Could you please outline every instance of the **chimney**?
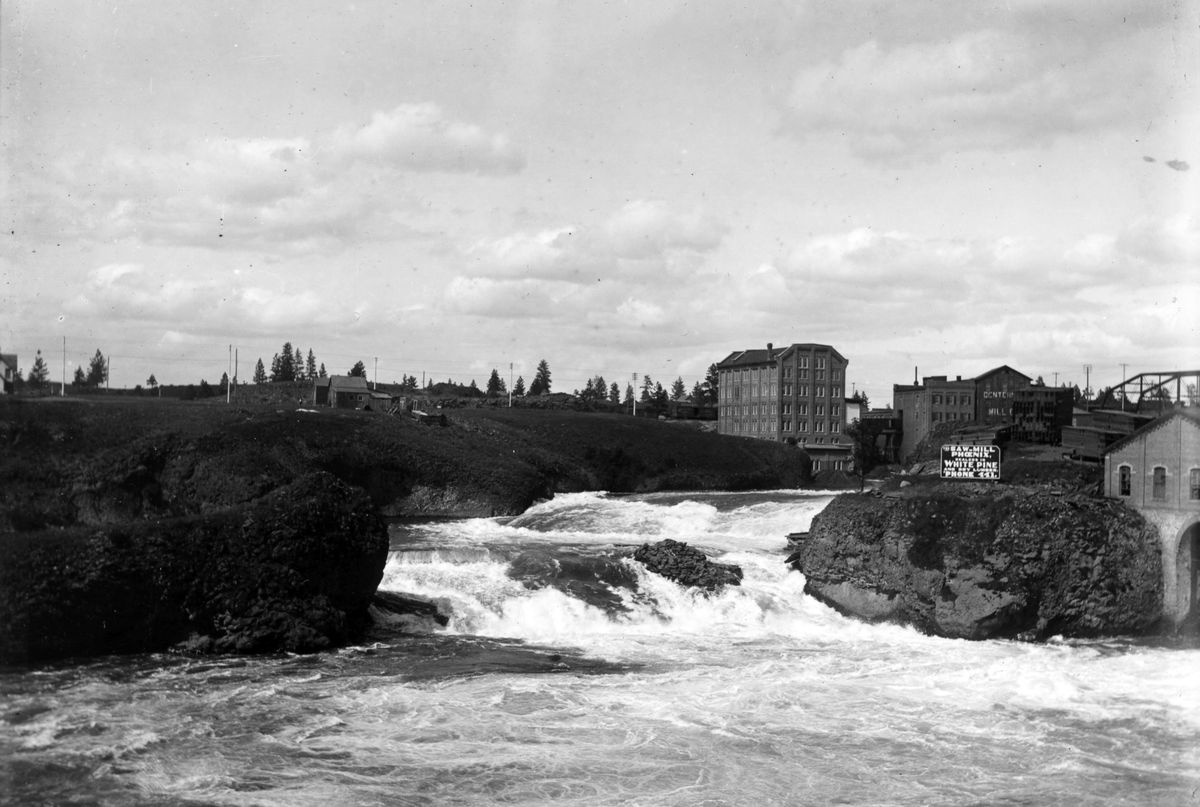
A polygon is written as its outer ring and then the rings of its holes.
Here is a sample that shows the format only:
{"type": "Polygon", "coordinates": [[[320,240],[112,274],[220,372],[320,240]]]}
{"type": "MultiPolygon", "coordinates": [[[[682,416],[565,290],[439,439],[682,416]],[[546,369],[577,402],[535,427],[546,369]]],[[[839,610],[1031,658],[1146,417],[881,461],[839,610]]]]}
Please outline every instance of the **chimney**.
{"type": "Polygon", "coordinates": [[[919,384],[918,383],[918,367],[914,365],[914,383],[913,381],[914,386],[919,384]]]}
{"type": "Polygon", "coordinates": [[[773,359],[773,343],[767,343],[767,348],[768,360],[773,359]]]}

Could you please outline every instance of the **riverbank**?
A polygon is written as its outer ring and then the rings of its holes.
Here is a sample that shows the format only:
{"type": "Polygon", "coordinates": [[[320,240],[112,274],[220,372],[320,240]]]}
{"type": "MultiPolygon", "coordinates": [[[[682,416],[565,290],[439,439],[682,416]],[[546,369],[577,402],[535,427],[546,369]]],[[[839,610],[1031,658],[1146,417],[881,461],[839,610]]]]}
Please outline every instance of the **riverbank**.
{"type": "Polygon", "coordinates": [[[614,415],[531,409],[463,409],[431,422],[367,412],[152,399],[56,399],[0,400],[0,663],[183,646],[197,650],[312,650],[343,644],[356,636],[383,568],[386,538],[379,518],[512,516],[557,493],[585,491],[742,490],[796,487],[806,479],[803,454],[781,444],[712,435],[687,425],[614,415]],[[340,542],[356,546],[354,551],[329,550],[340,542]]]}

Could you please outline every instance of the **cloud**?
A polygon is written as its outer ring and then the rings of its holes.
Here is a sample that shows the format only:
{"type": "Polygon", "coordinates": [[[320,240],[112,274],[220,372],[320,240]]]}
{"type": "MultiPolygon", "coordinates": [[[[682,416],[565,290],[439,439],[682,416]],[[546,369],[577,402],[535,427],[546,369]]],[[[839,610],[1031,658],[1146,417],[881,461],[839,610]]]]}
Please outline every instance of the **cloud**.
{"type": "Polygon", "coordinates": [[[710,252],[720,245],[728,228],[699,210],[680,211],[659,200],[632,200],[599,222],[588,225],[567,225],[530,233],[521,232],[474,244],[465,251],[473,273],[479,276],[496,277],[538,277],[585,284],[622,277],[650,277],[672,274],[693,267],[692,257],[710,252]]]}
{"type": "Polygon", "coordinates": [[[889,46],[873,39],[844,50],[839,56],[804,69],[794,79],[787,102],[787,130],[799,136],[832,135],[843,139],[855,154],[869,161],[900,164],[935,160],[947,153],[968,150],[999,151],[1043,146],[1067,134],[1108,128],[1149,117],[1162,101],[1164,91],[1154,75],[1153,66],[1130,55],[1152,46],[1137,33],[1122,41],[1094,45],[1060,36],[1053,41],[1032,31],[991,29],[962,32],[947,40],[927,41],[889,46]]]}
{"type": "Polygon", "coordinates": [[[28,231],[106,242],[125,240],[146,244],[198,246],[210,249],[247,249],[298,254],[330,251],[345,244],[421,235],[407,214],[416,207],[398,190],[406,176],[432,173],[491,174],[519,171],[524,161],[501,133],[490,133],[475,124],[450,119],[434,104],[415,104],[377,113],[363,126],[344,126],[320,137],[201,139],[153,151],[116,150],[96,156],[79,154],[63,158],[42,175],[22,179],[20,215],[28,231]]]}
{"type": "Polygon", "coordinates": [[[1185,171],[1189,170],[1190,166],[1186,161],[1171,159],[1164,164],[1176,171],[1185,171]]]}
{"type": "Polygon", "coordinates": [[[513,173],[524,167],[524,159],[503,134],[489,133],[475,124],[448,119],[436,104],[425,103],[401,105],[388,112],[375,112],[369,123],[356,127],[340,127],[329,141],[336,163],[350,159],[366,161],[375,164],[383,162],[412,171],[447,171],[469,173],[513,173]]]}

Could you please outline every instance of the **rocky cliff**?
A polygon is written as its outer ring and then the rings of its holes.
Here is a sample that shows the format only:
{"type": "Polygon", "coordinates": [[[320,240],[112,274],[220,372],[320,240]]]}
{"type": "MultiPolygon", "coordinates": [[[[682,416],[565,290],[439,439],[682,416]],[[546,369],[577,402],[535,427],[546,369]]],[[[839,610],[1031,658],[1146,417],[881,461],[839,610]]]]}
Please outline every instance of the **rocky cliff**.
{"type": "Polygon", "coordinates": [[[387,559],[386,516],[509,516],[559,491],[790,488],[802,481],[803,457],[796,450],[763,441],[726,438],[673,424],[616,415],[520,410],[456,410],[443,425],[366,412],[237,406],[144,399],[28,400],[0,400],[0,663],[34,661],[74,655],[161,650],[172,646],[219,651],[312,650],[344,643],[358,634],[387,559]]]}
{"type": "Polygon", "coordinates": [[[1162,574],[1157,535],[1139,515],[1111,501],[1041,488],[942,483],[882,495],[848,494],[836,497],[818,517],[787,562],[806,576],[806,592],[842,612],[865,620],[903,622],[933,635],[974,639],[1009,637],[1045,638],[1057,635],[1080,637],[1145,633],[1154,627],[1162,611],[1162,574]]]}

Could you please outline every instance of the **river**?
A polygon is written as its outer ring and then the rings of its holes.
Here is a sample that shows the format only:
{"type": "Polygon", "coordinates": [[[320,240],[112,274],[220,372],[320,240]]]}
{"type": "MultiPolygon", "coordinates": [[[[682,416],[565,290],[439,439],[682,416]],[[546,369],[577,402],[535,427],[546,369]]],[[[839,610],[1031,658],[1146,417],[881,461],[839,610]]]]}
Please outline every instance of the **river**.
{"type": "Polygon", "coordinates": [[[325,655],[192,659],[163,655],[121,657],[0,672],[0,800],[6,804],[200,805],[825,805],[1179,805],[1200,803],[1200,650],[1152,641],[965,642],[926,637],[906,628],[849,621],[803,595],[803,577],[785,567],[786,533],[806,529],[829,495],[783,491],[763,494],[563,495],[518,517],[396,526],[381,589],[433,599],[452,617],[448,625],[383,616],[368,642],[325,655]],[[632,547],[670,537],[701,548],[717,561],[741,565],[744,585],[710,596],[682,589],[627,559],[632,547]]]}

